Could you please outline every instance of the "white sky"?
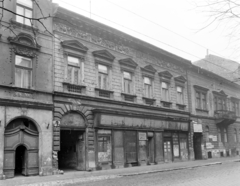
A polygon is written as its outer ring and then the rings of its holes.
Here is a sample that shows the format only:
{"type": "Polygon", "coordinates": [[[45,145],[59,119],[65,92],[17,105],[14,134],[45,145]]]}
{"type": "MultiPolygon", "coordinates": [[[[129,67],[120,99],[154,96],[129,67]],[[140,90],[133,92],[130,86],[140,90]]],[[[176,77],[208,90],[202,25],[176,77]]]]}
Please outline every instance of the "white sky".
{"type": "Polygon", "coordinates": [[[192,3],[201,0],[67,0],[53,0],[53,2],[58,4],[63,7],[69,9],[87,17],[90,17],[90,3],[91,5],[91,18],[95,20],[117,29],[161,48],[189,60],[194,61],[204,58],[209,48],[209,54],[212,54],[240,62],[240,55],[236,51],[236,49],[227,36],[226,30],[223,25],[215,29],[215,25],[212,26],[200,31],[206,24],[208,17],[202,10],[196,8],[196,6],[192,3]],[[143,17],[151,21],[144,20],[143,17]]]}

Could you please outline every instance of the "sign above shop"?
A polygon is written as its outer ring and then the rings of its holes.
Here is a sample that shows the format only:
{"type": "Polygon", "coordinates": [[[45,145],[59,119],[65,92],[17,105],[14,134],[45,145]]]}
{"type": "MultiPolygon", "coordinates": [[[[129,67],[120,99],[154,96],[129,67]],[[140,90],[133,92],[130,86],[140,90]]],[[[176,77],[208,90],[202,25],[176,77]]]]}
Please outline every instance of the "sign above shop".
{"type": "Polygon", "coordinates": [[[101,126],[122,127],[148,129],[170,130],[175,130],[188,131],[189,129],[189,123],[187,122],[182,122],[170,121],[151,119],[140,118],[128,117],[119,116],[105,115],[101,115],[100,121],[99,124],[101,126]]]}
{"type": "Polygon", "coordinates": [[[146,133],[141,132],[137,133],[139,134],[139,138],[140,142],[142,140],[147,140],[147,136],[146,133]]]}
{"type": "Polygon", "coordinates": [[[194,132],[195,132],[198,133],[196,132],[202,133],[203,132],[202,125],[203,124],[193,124],[193,128],[194,132]]]}

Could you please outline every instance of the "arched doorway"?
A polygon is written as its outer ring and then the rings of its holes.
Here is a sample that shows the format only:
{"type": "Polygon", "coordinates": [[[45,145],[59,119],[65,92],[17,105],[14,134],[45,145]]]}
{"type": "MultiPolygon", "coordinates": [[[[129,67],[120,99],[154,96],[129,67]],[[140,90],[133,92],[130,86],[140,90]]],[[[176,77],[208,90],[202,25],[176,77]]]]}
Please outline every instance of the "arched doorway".
{"type": "Polygon", "coordinates": [[[38,132],[37,128],[34,123],[30,120],[25,118],[19,118],[10,122],[7,126],[4,134],[5,138],[4,143],[4,173],[8,179],[9,178],[14,177],[16,174],[21,175],[29,176],[30,175],[35,175],[39,174],[38,155],[39,144],[38,139],[38,132]]]}

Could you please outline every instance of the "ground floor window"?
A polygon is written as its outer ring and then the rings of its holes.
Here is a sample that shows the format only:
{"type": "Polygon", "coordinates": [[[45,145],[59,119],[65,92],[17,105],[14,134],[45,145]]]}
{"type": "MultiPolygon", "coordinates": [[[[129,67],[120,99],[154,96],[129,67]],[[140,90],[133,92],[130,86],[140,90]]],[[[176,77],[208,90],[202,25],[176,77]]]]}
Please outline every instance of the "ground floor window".
{"type": "Polygon", "coordinates": [[[111,158],[112,156],[111,139],[111,131],[109,130],[99,130],[98,133],[98,162],[109,162],[113,159],[111,158]]]}

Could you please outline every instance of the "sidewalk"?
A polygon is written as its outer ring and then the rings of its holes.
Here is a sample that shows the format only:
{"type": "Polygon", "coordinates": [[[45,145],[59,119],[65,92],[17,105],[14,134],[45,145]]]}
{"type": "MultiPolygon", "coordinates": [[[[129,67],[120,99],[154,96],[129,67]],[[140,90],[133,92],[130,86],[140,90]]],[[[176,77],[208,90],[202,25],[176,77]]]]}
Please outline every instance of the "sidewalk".
{"type": "Polygon", "coordinates": [[[43,186],[54,185],[58,186],[63,185],[74,183],[81,183],[85,182],[92,181],[117,178],[117,177],[130,176],[142,174],[146,174],[156,172],[174,171],[183,169],[187,169],[200,167],[207,166],[220,165],[224,163],[235,162],[240,162],[240,157],[217,158],[215,159],[202,160],[198,160],[194,161],[166,163],[162,164],[147,166],[140,166],[127,168],[117,169],[113,169],[97,171],[90,172],[82,171],[67,172],[62,175],[43,176],[22,177],[24,176],[17,177],[10,179],[4,180],[0,180],[0,186],[11,186],[15,185],[20,186],[26,185],[31,186],[43,186]]]}

